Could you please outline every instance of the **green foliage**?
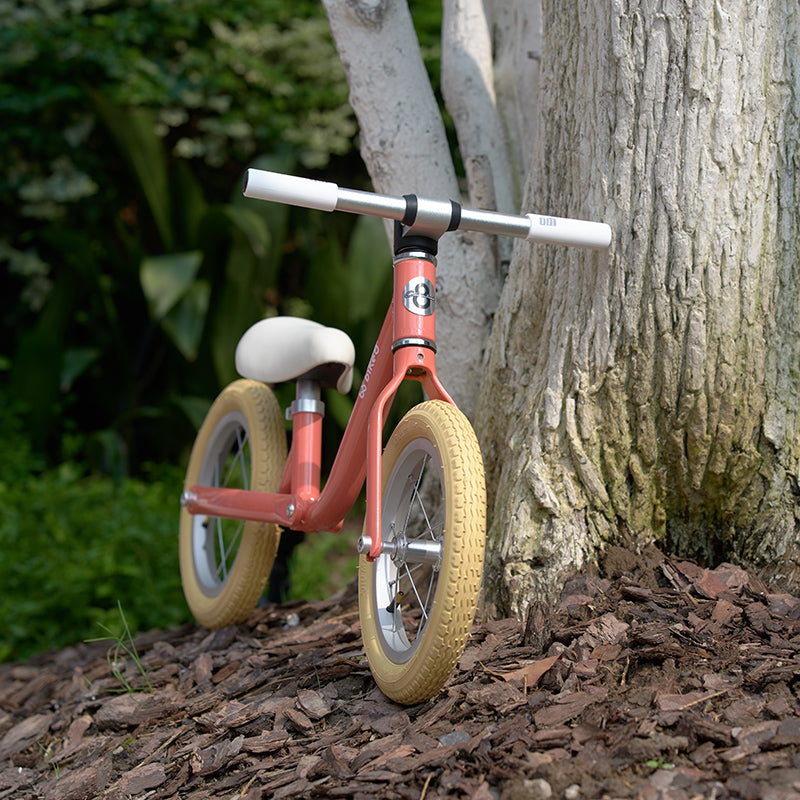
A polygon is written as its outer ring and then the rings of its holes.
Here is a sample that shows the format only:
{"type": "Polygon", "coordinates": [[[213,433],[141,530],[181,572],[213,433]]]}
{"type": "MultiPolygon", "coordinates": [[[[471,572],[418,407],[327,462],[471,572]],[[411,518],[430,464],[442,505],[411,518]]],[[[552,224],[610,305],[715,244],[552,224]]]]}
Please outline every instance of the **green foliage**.
{"type": "Polygon", "coordinates": [[[156,110],[157,131],[178,158],[197,159],[217,169],[229,163],[246,161],[262,150],[266,141],[272,151],[289,144],[308,168],[325,167],[331,155],[349,152],[356,126],[347,104],[347,86],[320,4],[309,0],[287,3],[280,0],[128,0],[73,0],[69,2],[28,1],[21,7],[13,0],[0,3],[0,51],[4,51],[0,113],[11,122],[0,134],[0,143],[25,149],[25,142],[38,149],[47,141],[54,151],[62,152],[61,136],[77,140],[90,125],[83,86],[101,87],[116,106],[156,110]],[[71,118],[71,130],[46,129],[47,121],[71,118]],[[67,106],[76,105],[71,116],[67,106]]]}
{"type": "Polygon", "coordinates": [[[189,619],[180,584],[177,548],[178,497],[183,480],[178,468],[152,470],[148,481],[126,480],[116,484],[110,477],[87,474],[73,462],[42,470],[17,419],[5,410],[0,417],[3,446],[0,453],[0,608],[3,630],[0,640],[0,660],[21,659],[45,649],[63,646],[97,636],[105,629],[117,629],[120,602],[133,631],[179,624],[189,619]]]}
{"type": "Polygon", "coordinates": [[[290,576],[288,600],[303,600],[312,601],[326,599],[356,578],[359,558],[355,546],[356,535],[343,531],[338,533],[316,533],[307,535],[306,540],[297,547],[290,558],[290,576]]]}
{"type": "MultiPolygon", "coordinates": [[[[9,211],[0,222],[0,266],[8,271],[8,289],[0,300],[2,334],[0,360],[7,365],[9,396],[24,403],[34,444],[56,461],[63,428],[94,432],[83,458],[100,457],[97,468],[124,471],[146,459],[176,458],[174,440],[190,441],[199,397],[211,398],[233,376],[233,348],[245,328],[264,315],[291,308],[303,285],[280,276],[280,257],[288,242],[288,211],[241,198],[238,186],[243,168],[253,163],[283,170],[350,168],[355,122],[347,101],[347,85],[319,3],[272,0],[235,0],[221,5],[204,0],[72,0],[68,3],[0,1],[0,112],[5,122],[0,131],[0,201],[9,211]]],[[[364,181],[362,169],[350,183],[364,181]]],[[[331,235],[348,235],[345,227],[331,235]]]]}

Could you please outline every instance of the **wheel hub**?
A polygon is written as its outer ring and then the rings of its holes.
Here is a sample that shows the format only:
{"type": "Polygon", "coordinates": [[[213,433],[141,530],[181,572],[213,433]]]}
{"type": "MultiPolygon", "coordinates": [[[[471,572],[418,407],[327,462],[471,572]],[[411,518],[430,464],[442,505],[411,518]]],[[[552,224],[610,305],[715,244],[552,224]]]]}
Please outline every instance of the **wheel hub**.
{"type": "MultiPolygon", "coordinates": [[[[380,556],[390,556],[397,566],[401,567],[406,564],[429,564],[436,572],[440,568],[442,557],[442,543],[438,540],[428,540],[424,541],[414,540],[409,541],[404,533],[395,533],[394,538],[388,541],[382,541],[380,556]]],[[[363,535],[358,540],[357,549],[360,554],[368,554],[372,544],[370,536],[363,535]]]]}

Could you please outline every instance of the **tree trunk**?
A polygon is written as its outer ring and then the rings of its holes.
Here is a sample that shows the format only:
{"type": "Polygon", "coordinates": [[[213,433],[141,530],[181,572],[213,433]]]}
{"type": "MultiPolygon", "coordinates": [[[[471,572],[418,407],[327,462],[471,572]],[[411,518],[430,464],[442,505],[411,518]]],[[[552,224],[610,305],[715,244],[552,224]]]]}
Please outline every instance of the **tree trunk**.
{"type": "Polygon", "coordinates": [[[797,579],[799,566],[797,535],[800,401],[800,276],[798,272],[798,187],[795,180],[800,134],[798,8],[795,0],[649,3],[545,3],[537,159],[529,176],[527,205],[554,214],[603,219],[616,231],[609,256],[544,247],[517,249],[492,332],[489,373],[483,385],[479,426],[494,498],[488,589],[498,607],[520,613],[532,599],[552,596],[564,574],[591,561],[607,542],[641,545],[656,539],[672,549],[710,561],[735,558],[771,565],[773,573],[797,579]]]}
{"type": "MultiPolygon", "coordinates": [[[[486,589],[499,610],[521,614],[532,599],[553,597],[565,573],[588,564],[610,541],[636,547],[652,541],[711,562],[737,558],[770,566],[773,574],[798,579],[800,551],[797,540],[800,455],[800,304],[798,188],[800,17],[796,1],[697,0],[605,3],[514,0],[445,0],[443,91],[458,130],[472,204],[487,207],[515,206],[523,185],[525,211],[604,220],[614,228],[614,241],[607,255],[517,242],[494,319],[482,372],[480,362],[507,251],[479,237],[445,236],[441,252],[441,339],[447,353],[462,352],[461,360],[440,359],[445,379],[455,385],[469,412],[481,376],[477,423],[487,467],[492,512],[486,589]]],[[[325,0],[334,36],[345,63],[362,132],[362,153],[378,190],[453,195],[456,182],[404,3],[399,0],[325,0]]]]}

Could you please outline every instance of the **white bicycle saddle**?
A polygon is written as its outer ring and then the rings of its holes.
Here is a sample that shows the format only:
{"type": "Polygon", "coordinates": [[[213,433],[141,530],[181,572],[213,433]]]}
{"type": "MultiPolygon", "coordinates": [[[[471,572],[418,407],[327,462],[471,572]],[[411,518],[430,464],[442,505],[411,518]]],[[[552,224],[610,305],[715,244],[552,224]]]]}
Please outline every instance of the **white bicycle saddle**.
{"type": "Polygon", "coordinates": [[[339,329],[331,328],[309,320],[293,317],[274,317],[259,321],[249,328],[240,339],[235,352],[235,365],[238,373],[244,377],[267,383],[278,383],[300,379],[314,380],[327,387],[335,387],[340,393],[347,393],[351,389],[353,378],[354,346],[349,336],[339,329]]]}

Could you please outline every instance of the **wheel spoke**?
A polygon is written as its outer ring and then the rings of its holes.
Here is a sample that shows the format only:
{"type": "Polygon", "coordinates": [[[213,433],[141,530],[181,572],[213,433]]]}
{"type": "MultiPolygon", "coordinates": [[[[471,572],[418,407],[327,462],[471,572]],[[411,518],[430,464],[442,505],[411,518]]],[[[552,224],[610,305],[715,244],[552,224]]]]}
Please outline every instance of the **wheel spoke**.
{"type": "Polygon", "coordinates": [[[409,582],[422,612],[423,619],[427,619],[427,612],[426,607],[423,603],[417,590],[417,588],[409,569],[406,563],[404,568],[409,579],[409,582]]]}
{"type": "MultiPolygon", "coordinates": [[[[249,489],[249,484],[246,451],[249,440],[248,431],[242,427],[236,427],[235,440],[230,449],[220,454],[214,465],[213,474],[214,485],[226,487],[232,484],[237,488],[249,489]],[[224,469],[224,479],[222,475],[224,469]]],[[[245,523],[240,520],[235,531],[226,535],[224,527],[232,522],[218,517],[215,521],[216,547],[215,579],[223,585],[227,580],[240,543],[245,523]]]]}
{"type": "MultiPolygon", "coordinates": [[[[414,499],[416,499],[420,510],[424,518],[427,531],[434,540],[436,538],[433,532],[431,524],[422,498],[419,490],[425,473],[425,469],[430,459],[429,455],[425,455],[415,480],[413,473],[408,476],[408,481],[411,488],[412,494],[408,509],[404,526],[404,533],[408,530],[411,514],[414,507],[414,499]]],[[[420,533],[415,538],[419,538],[425,534],[420,533]]]]}
{"type": "Polygon", "coordinates": [[[220,554],[220,558],[217,570],[217,577],[221,578],[222,582],[226,581],[229,570],[228,558],[233,553],[233,561],[235,561],[235,554],[238,550],[239,545],[244,528],[244,521],[239,521],[236,531],[230,539],[229,546],[225,546],[222,528],[222,520],[217,518],[218,532],[218,539],[220,554]]]}
{"type": "MultiPolygon", "coordinates": [[[[434,584],[436,580],[436,574],[432,569],[429,581],[425,603],[425,609],[427,610],[434,584]]],[[[419,636],[424,626],[422,622],[428,618],[426,611],[423,611],[423,617],[420,621],[417,632],[417,636],[419,636]]]]}
{"type": "Polygon", "coordinates": [[[217,517],[216,522],[217,541],[219,550],[219,561],[217,567],[217,578],[220,579],[220,573],[222,573],[222,580],[224,581],[227,577],[227,565],[225,551],[225,546],[222,528],[222,519],[217,517]]]}
{"type": "MultiPolygon", "coordinates": [[[[404,557],[396,562],[387,564],[383,579],[390,601],[401,596],[404,602],[390,605],[393,612],[389,618],[384,618],[384,632],[390,647],[399,654],[410,654],[418,645],[430,618],[431,604],[434,598],[436,576],[428,563],[412,561],[408,562],[404,557]]],[[[417,450],[406,463],[404,472],[395,476],[398,480],[393,491],[396,512],[401,514],[399,530],[391,522],[387,535],[399,546],[399,552],[403,553],[408,542],[438,541],[431,516],[425,506],[422,491],[426,470],[436,462],[436,456],[430,452],[417,450]]],[[[389,560],[394,558],[388,554],[383,557],[389,560]]]]}
{"type": "MultiPolygon", "coordinates": [[[[221,518],[214,518],[213,532],[206,527],[206,536],[216,538],[216,546],[210,545],[213,539],[209,538],[209,556],[211,560],[209,567],[214,564],[212,573],[217,583],[224,584],[228,578],[233,563],[228,561],[232,554],[234,561],[245,523],[240,521],[234,533],[228,536],[228,542],[226,546],[226,534],[224,528],[230,522],[221,518]]],[[[213,463],[212,474],[212,486],[229,486],[237,468],[241,468],[241,487],[246,489],[248,485],[247,468],[244,451],[248,441],[247,431],[239,426],[235,433],[235,444],[231,448],[220,453],[213,463]],[[225,474],[222,479],[223,469],[225,474]]]]}
{"type": "Polygon", "coordinates": [[[248,489],[248,471],[246,461],[244,457],[244,449],[248,442],[249,437],[246,431],[239,427],[236,432],[236,450],[228,454],[233,456],[223,482],[219,482],[215,485],[222,486],[229,486],[232,475],[237,466],[241,466],[241,474],[242,486],[237,488],[248,489]]]}

